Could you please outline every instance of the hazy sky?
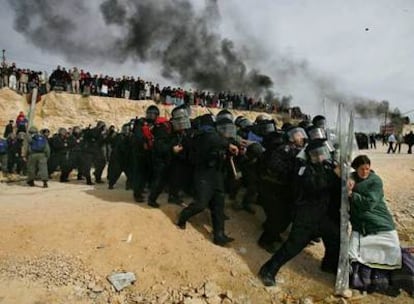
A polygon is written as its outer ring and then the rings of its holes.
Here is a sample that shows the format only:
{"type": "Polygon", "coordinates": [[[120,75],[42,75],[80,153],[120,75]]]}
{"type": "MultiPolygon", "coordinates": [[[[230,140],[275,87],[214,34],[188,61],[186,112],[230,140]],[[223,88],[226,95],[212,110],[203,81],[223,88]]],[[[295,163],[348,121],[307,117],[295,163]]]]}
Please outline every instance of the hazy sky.
{"type": "MultiPolygon", "coordinates": [[[[292,94],[294,102],[312,114],[321,111],[321,94],[313,92],[313,83],[300,73],[286,80],[279,70],[286,62],[304,66],[310,71],[325,79],[338,90],[348,94],[381,100],[388,100],[393,108],[398,107],[403,113],[414,109],[414,0],[408,0],[242,0],[223,0],[219,1],[220,20],[212,20],[224,37],[232,39],[240,50],[245,46],[250,59],[247,63],[260,68],[275,80],[275,90],[284,94],[292,94]]],[[[101,73],[119,76],[125,74],[137,76],[167,84],[159,75],[159,67],[155,64],[145,64],[129,61],[121,65],[104,62],[93,62],[89,63],[69,62],[59,54],[53,54],[33,46],[21,35],[14,30],[14,14],[5,0],[0,0],[0,47],[6,49],[7,61],[15,61],[19,66],[51,71],[58,63],[70,67],[74,65],[85,67],[95,73],[101,73]]],[[[194,0],[195,4],[201,7],[204,0],[194,0]]],[[[413,112],[409,117],[414,118],[413,112]]]]}

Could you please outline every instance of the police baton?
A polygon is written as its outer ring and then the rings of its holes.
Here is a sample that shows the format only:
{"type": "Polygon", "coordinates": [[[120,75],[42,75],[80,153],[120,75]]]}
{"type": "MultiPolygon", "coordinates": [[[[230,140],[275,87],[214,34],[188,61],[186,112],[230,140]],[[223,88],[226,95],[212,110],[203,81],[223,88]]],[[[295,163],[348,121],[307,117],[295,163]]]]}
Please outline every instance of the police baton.
{"type": "Polygon", "coordinates": [[[233,156],[230,156],[230,162],[232,170],[235,180],[239,180],[242,177],[240,172],[237,172],[234,162],[233,156]]]}

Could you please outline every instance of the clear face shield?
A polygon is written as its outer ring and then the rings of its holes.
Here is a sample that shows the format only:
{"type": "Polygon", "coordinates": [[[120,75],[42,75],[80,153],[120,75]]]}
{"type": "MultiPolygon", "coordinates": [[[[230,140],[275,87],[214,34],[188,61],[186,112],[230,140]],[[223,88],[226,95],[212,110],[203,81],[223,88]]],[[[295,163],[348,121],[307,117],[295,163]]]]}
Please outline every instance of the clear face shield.
{"type": "Polygon", "coordinates": [[[241,129],[245,129],[252,126],[253,125],[251,121],[246,118],[242,118],[238,123],[238,127],[241,129]]]}
{"type": "Polygon", "coordinates": [[[227,123],[229,124],[221,124],[216,126],[216,128],[219,134],[226,138],[235,138],[237,130],[236,131],[236,126],[233,124],[227,123]]]}
{"type": "Polygon", "coordinates": [[[191,122],[189,118],[187,117],[181,117],[179,118],[175,118],[171,120],[171,121],[174,131],[179,131],[189,129],[191,128],[191,122]]]}
{"type": "Polygon", "coordinates": [[[310,130],[308,132],[310,140],[319,139],[327,139],[327,136],[325,130],[321,128],[314,128],[310,130]]]}
{"type": "Polygon", "coordinates": [[[184,109],[180,109],[173,112],[172,115],[171,123],[175,131],[179,131],[192,128],[191,127],[191,122],[188,113],[189,112],[184,109]]]}
{"type": "Polygon", "coordinates": [[[314,125],[318,128],[323,128],[323,130],[326,126],[326,120],[324,119],[320,119],[316,121],[315,120],[314,125]]]}
{"type": "Polygon", "coordinates": [[[336,150],[332,143],[329,141],[325,141],[324,143],[327,148],[331,154],[332,153],[336,151],[336,150]]]}
{"type": "Polygon", "coordinates": [[[290,142],[293,143],[298,146],[303,146],[305,142],[306,139],[308,139],[308,135],[307,137],[305,130],[302,128],[298,127],[292,129],[287,132],[287,136],[290,142]]]}
{"type": "Polygon", "coordinates": [[[321,164],[325,162],[330,160],[330,153],[328,147],[324,145],[324,146],[308,151],[309,158],[312,164],[321,164]]]}

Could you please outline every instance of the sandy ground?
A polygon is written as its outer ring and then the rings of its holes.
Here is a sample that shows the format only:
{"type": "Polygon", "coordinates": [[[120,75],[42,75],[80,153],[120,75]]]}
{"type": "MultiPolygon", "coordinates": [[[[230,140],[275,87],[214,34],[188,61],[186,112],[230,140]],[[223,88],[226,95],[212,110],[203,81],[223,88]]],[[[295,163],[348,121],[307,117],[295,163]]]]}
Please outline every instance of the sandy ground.
{"type": "MultiPolygon", "coordinates": [[[[207,211],[193,219],[185,231],[178,230],[174,224],[181,207],[167,204],[165,194],[158,200],[162,205],[160,209],[149,209],[146,204],[133,203],[131,191],[124,191],[124,179],[120,180],[115,190],[107,190],[105,185],[88,186],[81,182],[73,180],[66,184],[59,183],[54,179],[47,190],[39,187],[29,188],[23,182],[0,184],[0,303],[172,303],[173,294],[178,292],[176,299],[183,298],[183,291],[189,289],[197,293],[205,282],[215,282],[218,296],[207,301],[187,298],[185,303],[298,303],[308,297],[315,303],[345,303],[331,297],[335,278],[320,271],[319,265],[323,250],[321,245],[310,246],[281,270],[277,278],[279,285],[275,288],[264,288],[255,276],[260,266],[270,255],[256,245],[263,216],[260,208],[256,206],[257,214],[253,216],[243,212],[227,211],[231,218],[226,224],[227,233],[236,239],[228,249],[215,246],[210,240],[210,221],[207,211]],[[117,270],[132,271],[137,277],[135,284],[117,294],[106,280],[107,275],[117,270]]],[[[387,155],[380,146],[377,152],[365,152],[372,158],[372,166],[383,179],[387,198],[396,220],[403,245],[414,245],[414,155],[401,154],[387,155]]],[[[361,296],[351,299],[348,303],[414,303],[405,293],[396,298],[377,295],[361,296]]]]}

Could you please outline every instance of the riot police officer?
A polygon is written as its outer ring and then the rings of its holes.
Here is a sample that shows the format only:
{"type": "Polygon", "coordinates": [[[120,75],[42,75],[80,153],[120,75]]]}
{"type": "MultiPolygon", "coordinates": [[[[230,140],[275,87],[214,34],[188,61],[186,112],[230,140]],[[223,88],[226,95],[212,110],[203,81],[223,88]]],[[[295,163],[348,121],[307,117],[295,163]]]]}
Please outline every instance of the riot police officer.
{"type": "Polygon", "coordinates": [[[181,229],[185,229],[188,220],[208,207],[211,212],[213,231],[213,242],[218,245],[223,246],[234,240],[224,233],[224,171],[227,152],[238,154],[238,148],[230,142],[230,138],[235,136],[236,130],[234,125],[231,120],[227,119],[222,120],[215,130],[213,119],[211,115],[207,114],[201,117],[200,122],[200,131],[195,135],[193,144],[194,176],[195,196],[193,202],[181,212],[177,224],[181,229]]]}
{"type": "Polygon", "coordinates": [[[305,145],[306,133],[302,128],[291,126],[286,130],[285,137],[287,142],[266,153],[262,159],[260,167],[260,201],[263,207],[266,217],[263,227],[264,230],[258,242],[259,246],[270,252],[274,252],[278,244],[282,241],[280,234],[286,230],[292,219],[293,202],[295,198],[293,195],[292,182],[295,170],[297,166],[297,155],[305,145]]]}
{"type": "Polygon", "coordinates": [[[102,178],[102,173],[106,163],[103,147],[107,134],[106,124],[102,121],[98,121],[96,127],[89,129],[84,130],[83,150],[82,167],[81,165],[83,171],[82,174],[86,179],[87,185],[93,185],[90,172],[92,165],[94,165],[94,174],[96,183],[103,183],[102,178]]]}
{"type": "Polygon", "coordinates": [[[309,143],[306,148],[307,159],[297,171],[295,176],[294,191],[298,193],[298,197],[295,203],[295,214],[290,234],[287,240],[265,264],[261,268],[259,272],[259,277],[266,286],[275,286],[275,276],[279,270],[283,265],[302,251],[315,236],[322,236],[325,247],[325,255],[323,259],[323,264],[336,266],[338,261],[339,251],[339,231],[332,222],[328,214],[330,199],[331,188],[340,182],[338,169],[334,169],[330,166],[326,166],[326,160],[330,159],[330,154],[323,140],[316,140],[309,143]]]}

